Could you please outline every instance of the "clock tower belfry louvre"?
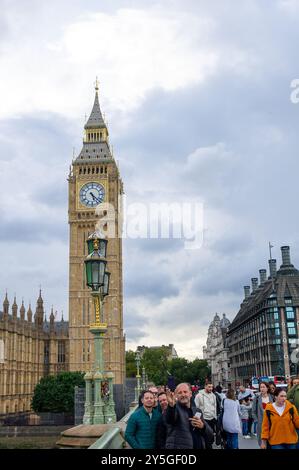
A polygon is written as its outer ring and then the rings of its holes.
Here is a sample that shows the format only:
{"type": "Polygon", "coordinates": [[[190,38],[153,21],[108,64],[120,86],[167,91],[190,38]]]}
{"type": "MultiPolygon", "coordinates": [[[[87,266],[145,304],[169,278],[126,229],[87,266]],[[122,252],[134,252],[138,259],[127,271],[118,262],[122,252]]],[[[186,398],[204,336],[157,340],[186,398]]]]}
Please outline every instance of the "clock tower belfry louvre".
{"type": "Polygon", "coordinates": [[[108,239],[107,268],[111,274],[109,294],[104,303],[104,320],[108,325],[108,331],[105,336],[104,345],[105,370],[111,370],[114,374],[117,394],[121,392],[125,376],[125,340],[123,332],[123,303],[122,280],[122,241],[118,222],[120,215],[118,201],[123,192],[123,187],[117,166],[109,146],[109,133],[101,112],[98,95],[98,84],[96,81],[94,104],[89,118],[84,127],[83,149],[73,161],[69,177],[69,209],[68,213],[70,230],[69,275],[69,328],[70,350],[70,371],[89,371],[92,367],[94,356],[93,338],[89,330],[89,326],[94,320],[94,308],[89,289],[86,285],[84,261],[87,255],[86,241],[89,235],[95,231],[97,223],[103,215],[96,213],[96,207],[108,202],[113,206],[115,217],[115,237],[108,239]]]}

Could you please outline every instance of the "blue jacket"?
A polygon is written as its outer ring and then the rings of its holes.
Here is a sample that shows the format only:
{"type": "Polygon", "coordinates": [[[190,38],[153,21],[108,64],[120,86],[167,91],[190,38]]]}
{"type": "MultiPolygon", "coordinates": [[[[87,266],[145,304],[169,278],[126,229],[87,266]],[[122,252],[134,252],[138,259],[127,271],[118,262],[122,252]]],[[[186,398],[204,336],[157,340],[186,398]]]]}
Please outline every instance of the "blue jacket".
{"type": "Polygon", "coordinates": [[[135,411],[130,417],[126,426],[125,439],[133,449],[155,449],[156,445],[156,436],[157,426],[161,416],[161,414],[155,407],[152,411],[152,416],[151,418],[143,406],[135,411]]]}

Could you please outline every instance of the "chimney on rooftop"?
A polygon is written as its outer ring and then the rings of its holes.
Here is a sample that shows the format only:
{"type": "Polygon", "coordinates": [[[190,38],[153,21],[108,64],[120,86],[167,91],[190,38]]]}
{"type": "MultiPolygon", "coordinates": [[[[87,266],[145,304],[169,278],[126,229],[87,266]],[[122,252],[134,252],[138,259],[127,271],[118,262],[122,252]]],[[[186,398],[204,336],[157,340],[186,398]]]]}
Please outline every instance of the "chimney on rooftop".
{"type": "Polygon", "coordinates": [[[282,265],[286,266],[287,265],[291,265],[290,252],[290,247],[288,246],[283,246],[281,247],[282,259],[282,265]]]}
{"type": "Polygon", "coordinates": [[[248,297],[250,296],[250,286],[244,286],[244,290],[245,300],[249,298],[248,297]]]}
{"type": "Polygon", "coordinates": [[[258,278],[251,278],[252,286],[252,290],[253,292],[257,290],[256,289],[258,288],[258,278]]]}
{"type": "Polygon", "coordinates": [[[277,277],[276,276],[277,272],[276,259],[270,259],[269,261],[270,277],[271,278],[277,277]]]}
{"type": "Polygon", "coordinates": [[[262,285],[266,282],[267,278],[267,270],[265,269],[261,269],[259,270],[260,278],[260,285],[262,285]]]}

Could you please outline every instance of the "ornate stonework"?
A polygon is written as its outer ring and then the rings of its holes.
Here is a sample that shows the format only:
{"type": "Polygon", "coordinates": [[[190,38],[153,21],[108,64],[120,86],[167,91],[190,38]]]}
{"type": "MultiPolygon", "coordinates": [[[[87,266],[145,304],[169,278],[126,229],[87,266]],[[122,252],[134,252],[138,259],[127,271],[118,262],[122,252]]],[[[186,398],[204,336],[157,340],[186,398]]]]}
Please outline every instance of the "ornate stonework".
{"type": "Polygon", "coordinates": [[[227,387],[231,380],[230,377],[230,373],[227,342],[226,339],[227,329],[230,324],[230,322],[224,313],[221,320],[217,312],[209,327],[206,346],[203,347],[203,358],[207,360],[209,365],[211,368],[211,378],[215,387],[219,384],[224,387],[227,387]]]}
{"type": "Polygon", "coordinates": [[[98,86],[96,86],[95,100],[91,114],[85,125],[85,133],[82,150],[73,162],[68,180],[69,186],[70,263],[69,280],[69,325],[70,347],[70,370],[77,371],[89,371],[94,361],[94,345],[93,338],[89,330],[89,325],[95,321],[94,308],[89,290],[86,285],[84,263],[87,253],[86,239],[96,228],[96,224],[107,215],[104,211],[99,215],[98,210],[106,203],[110,204],[115,215],[115,237],[108,237],[107,269],[111,274],[109,294],[106,298],[104,304],[104,322],[109,326],[104,341],[104,356],[106,369],[114,372],[115,384],[123,384],[125,376],[125,340],[123,332],[122,258],[122,243],[119,224],[121,213],[119,206],[119,198],[123,192],[123,187],[117,165],[110,149],[109,140],[109,132],[101,113],[98,96],[98,86]]]}
{"type": "Polygon", "coordinates": [[[46,375],[68,370],[69,355],[68,322],[63,321],[57,322],[52,309],[50,320],[46,322],[43,305],[43,300],[40,292],[33,320],[30,305],[25,320],[25,308],[23,302],[18,315],[18,308],[15,298],[12,307],[12,314],[9,313],[9,302],[6,294],[3,306],[3,312],[0,312],[0,341],[1,345],[0,368],[0,414],[16,413],[30,410],[34,388],[41,378],[46,375]]]}

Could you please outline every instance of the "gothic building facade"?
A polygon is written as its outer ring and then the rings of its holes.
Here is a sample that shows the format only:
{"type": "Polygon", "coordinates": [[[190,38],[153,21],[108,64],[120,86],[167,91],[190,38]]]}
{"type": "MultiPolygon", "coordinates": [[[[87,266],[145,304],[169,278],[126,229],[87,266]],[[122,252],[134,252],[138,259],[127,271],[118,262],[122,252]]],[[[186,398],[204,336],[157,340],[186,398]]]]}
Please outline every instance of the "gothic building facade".
{"type": "Polygon", "coordinates": [[[211,370],[211,379],[214,386],[220,385],[226,389],[231,382],[230,367],[228,354],[229,352],[227,342],[227,332],[230,322],[224,313],[222,320],[216,312],[213,320],[209,326],[206,346],[203,347],[203,358],[207,360],[211,370]]]}
{"type": "Polygon", "coordinates": [[[34,388],[41,378],[49,374],[56,374],[60,371],[68,370],[69,364],[69,352],[68,323],[62,319],[56,322],[53,308],[48,322],[46,321],[41,291],[38,298],[34,317],[30,305],[26,313],[23,301],[19,311],[15,298],[10,312],[7,294],[3,303],[3,310],[0,314],[0,415],[30,411],[34,388]]]}

